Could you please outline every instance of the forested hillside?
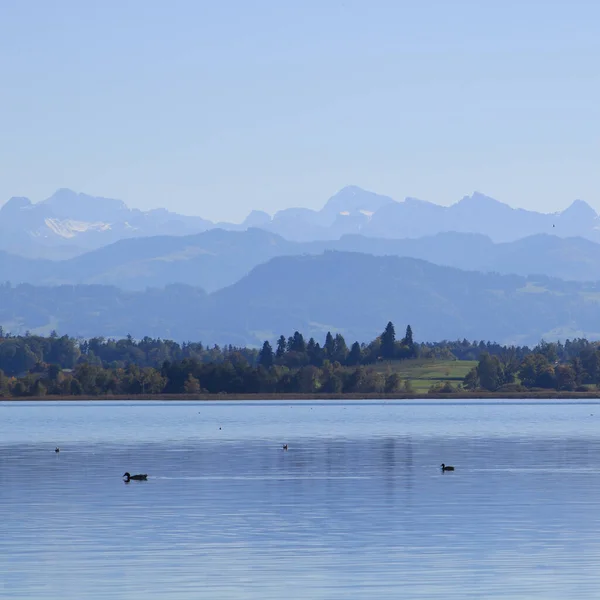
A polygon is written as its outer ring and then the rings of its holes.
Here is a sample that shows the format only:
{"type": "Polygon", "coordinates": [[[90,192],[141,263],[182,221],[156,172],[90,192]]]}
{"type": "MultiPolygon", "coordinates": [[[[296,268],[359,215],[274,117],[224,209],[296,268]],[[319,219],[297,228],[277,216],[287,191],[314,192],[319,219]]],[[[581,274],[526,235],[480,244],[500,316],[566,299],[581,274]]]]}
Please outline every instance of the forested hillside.
{"type": "Polygon", "coordinates": [[[229,344],[258,347],[265,339],[275,339],[281,331],[299,330],[310,337],[321,338],[328,331],[342,334],[349,339],[365,342],[376,337],[383,321],[409,322],[418,330],[422,341],[464,338],[493,340],[503,344],[534,345],[542,338],[552,340],[577,337],[600,338],[600,284],[567,282],[540,276],[507,276],[457,270],[415,259],[341,252],[328,252],[318,255],[277,257],[256,268],[234,285],[208,295],[200,289],[182,285],[132,292],[106,286],[0,286],[0,325],[13,334],[33,333],[47,336],[52,330],[77,337],[161,337],[179,341],[200,340],[208,344],[229,344]]]}

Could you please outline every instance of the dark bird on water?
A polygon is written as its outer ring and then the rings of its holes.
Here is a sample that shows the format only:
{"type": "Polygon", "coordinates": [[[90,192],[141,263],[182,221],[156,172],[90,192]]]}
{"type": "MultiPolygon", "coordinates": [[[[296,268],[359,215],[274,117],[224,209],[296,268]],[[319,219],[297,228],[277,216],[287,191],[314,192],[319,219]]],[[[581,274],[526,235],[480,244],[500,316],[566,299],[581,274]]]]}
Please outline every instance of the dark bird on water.
{"type": "Polygon", "coordinates": [[[60,451],[59,447],[56,447],[55,449],[55,453],[59,453],[60,451]]]}
{"type": "Polygon", "coordinates": [[[441,467],[442,471],[453,471],[455,470],[454,466],[447,466],[443,463],[442,462],[441,467]]]}
{"type": "Polygon", "coordinates": [[[129,472],[125,472],[123,476],[125,478],[125,482],[129,482],[130,480],[141,481],[146,481],[147,479],[147,474],[142,474],[130,475],[130,473],[129,472]]]}
{"type": "Polygon", "coordinates": [[[283,444],[283,450],[287,451],[288,449],[288,444],[283,444]]]}

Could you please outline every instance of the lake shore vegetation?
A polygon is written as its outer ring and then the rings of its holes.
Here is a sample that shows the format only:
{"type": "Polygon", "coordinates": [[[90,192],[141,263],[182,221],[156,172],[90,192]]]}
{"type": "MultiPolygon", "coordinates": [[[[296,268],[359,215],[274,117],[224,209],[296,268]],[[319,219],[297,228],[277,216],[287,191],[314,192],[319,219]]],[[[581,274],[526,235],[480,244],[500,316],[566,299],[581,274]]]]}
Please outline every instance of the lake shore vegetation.
{"type": "Polygon", "coordinates": [[[84,340],[53,333],[47,337],[30,335],[11,336],[0,329],[0,399],[69,399],[104,398],[207,399],[346,398],[481,398],[494,397],[511,398],[600,397],[600,344],[583,339],[554,343],[542,342],[535,347],[503,346],[490,342],[461,340],[422,344],[415,341],[409,324],[401,338],[390,321],[378,337],[369,343],[347,343],[341,333],[327,333],[322,344],[312,338],[306,340],[298,330],[288,337],[282,335],[273,342],[265,341],[261,348],[205,346],[198,342],[180,343],[147,337],[136,341],[130,336],[119,340],[99,338],[84,340]]]}

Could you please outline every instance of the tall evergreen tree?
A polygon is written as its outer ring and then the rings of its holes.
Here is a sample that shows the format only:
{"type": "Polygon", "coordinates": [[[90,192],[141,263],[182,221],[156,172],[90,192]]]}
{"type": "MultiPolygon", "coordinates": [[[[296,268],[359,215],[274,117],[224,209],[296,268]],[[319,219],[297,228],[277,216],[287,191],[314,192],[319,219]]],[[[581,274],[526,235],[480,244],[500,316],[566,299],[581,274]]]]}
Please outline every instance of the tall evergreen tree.
{"type": "Polygon", "coordinates": [[[346,360],[346,364],[350,366],[355,366],[360,364],[362,359],[362,351],[359,342],[354,342],[348,355],[346,360]]]}
{"type": "Polygon", "coordinates": [[[411,349],[414,348],[414,344],[412,328],[411,328],[410,324],[406,327],[406,332],[404,340],[405,345],[411,348],[411,349]]]}
{"type": "Polygon", "coordinates": [[[344,363],[347,357],[348,353],[348,348],[345,340],[342,334],[338,333],[334,339],[334,349],[333,360],[340,362],[342,364],[344,363]]]}
{"type": "Polygon", "coordinates": [[[387,325],[384,331],[381,336],[381,354],[384,359],[390,360],[394,358],[395,352],[395,343],[396,339],[395,334],[395,329],[393,324],[390,320],[387,325]]]}
{"type": "Polygon", "coordinates": [[[287,349],[287,345],[285,336],[281,335],[278,340],[277,344],[276,355],[277,359],[282,359],[285,354],[287,349]]]}
{"type": "Polygon", "coordinates": [[[316,366],[320,366],[322,362],[321,353],[321,349],[318,343],[311,337],[308,342],[306,348],[309,364],[316,366]]]}
{"type": "Polygon", "coordinates": [[[335,352],[335,342],[331,332],[327,332],[324,348],[325,353],[325,357],[330,360],[332,360],[335,352]]]}
{"type": "Polygon", "coordinates": [[[296,331],[291,339],[290,350],[294,352],[301,353],[306,353],[306,344],[303,335],[297,331],[296,331]]]}
{"type": "Polygon", "coordinates": [[[272,347],[268,340],[265,341],[261,350],[259,354],[258,363],[264,367],[269,369],[273,365],[274,361],[274,355],[272,347]]]}

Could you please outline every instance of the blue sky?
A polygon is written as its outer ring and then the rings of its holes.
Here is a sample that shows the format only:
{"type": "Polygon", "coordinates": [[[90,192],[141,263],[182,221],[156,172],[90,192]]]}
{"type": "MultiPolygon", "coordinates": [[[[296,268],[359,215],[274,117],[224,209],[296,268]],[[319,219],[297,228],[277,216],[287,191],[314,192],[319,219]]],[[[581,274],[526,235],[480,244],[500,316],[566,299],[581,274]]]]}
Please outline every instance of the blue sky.
{"type": "Polygon", "coordinates": [[[447,205],[477,189],[509,204],[549,212],[563,208],[578,197],[600,210],[600,3],[591,1],[396,1],[392,0],[288,1],[130,1],[3,0],[0,10],[0,203],[17,194],[38,201],[60,187],[123,199],[132,207],[162,207],[215,219],[241,220],[252,207],[272,211],[289,206],[320,207],[337,189],[351,183],[401,199],[408,195],[447,205]]]}

